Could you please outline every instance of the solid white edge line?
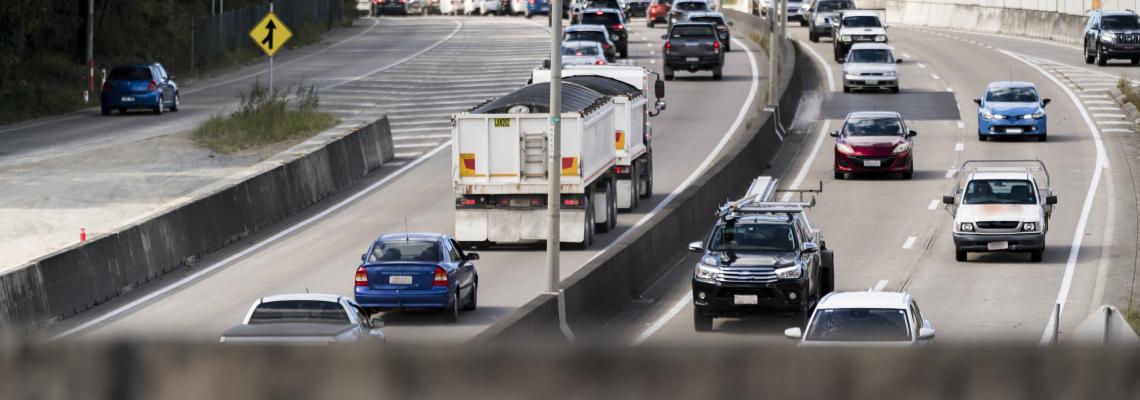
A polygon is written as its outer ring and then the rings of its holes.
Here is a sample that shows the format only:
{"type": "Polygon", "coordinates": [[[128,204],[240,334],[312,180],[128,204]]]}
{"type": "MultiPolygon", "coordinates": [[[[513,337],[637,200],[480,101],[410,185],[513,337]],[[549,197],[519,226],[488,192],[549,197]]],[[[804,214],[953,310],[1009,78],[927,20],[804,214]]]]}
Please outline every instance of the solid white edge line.
{"type": "Polygon", "coordinates": [[[956,143],[954,148],[956,152],[957,151],[960,152],[964,150],[964,143],[960,142],[959,142],[957,143],[956,143]]]}
{"type": "Polygon", "coordinates": [[[887,280],[879,280],[876,284],[870,291],[875,292],[880,292],[885,288],[889,281],[887,280]]]}
{"type": "Polygon", "coordinates": [[[957,168],[955,167],[950,167],[945,175],[946,180],[947,179],[952,178],[956,173],[957,172],[957,168]]]}
{"type": "Polygon", "coordinates": [[[239,252],[198,271],[171,284],[137,299],[53,337],[48,341],[55,341],[95,326],[129,311],[136,307],[194,281],[207,274],[211,273],[269,245],[277,242],[282,238],[291,234],[341,209],[405,173],[414,167],[450,146],[452,141],[448,140],[429,152],[404,166],[398,170],[347,198],[310,217],[239,252]]]}
{"type": "Polygon", "coordinates": [[[938,199],[935,199],[930,202],[927,209],[930,210],[935,210],[940,202],[938,199]]]}
{"type": "Polygon", "coordinates": [[[958,121],[957,122],[957,126],[959,129],[963,129],[964,127],[964,121],[960,120],[958,121]]]}
{"type": "Polygon", "coordinates": [[[681,298],[660,318],[655,321],[640,334],[631,344],[634,346],[640,345],[650,338],[656,332],[679,314],[681,310],[692,301],[692,293],[690,292],[681,298]]]}
{"type": "MultiPolygon", "coordinates": [[[[1071,287],[1077,261],[1091,211],[1102,175],[1102,171],[1109,167],[1105,148],[1097,127],[1075,93],[1056,78],[1040,67],[1010,52],[1002,50],[1001,52],[1012,58],[1029,66],[1039,72],[1066,92],[1080,113],[1085,122],[1094,141],[1097,156],[1088,190],[1086,194],[1077,226],[1074,232],[1069,254],[1062,280],[1055,303],[1060,305],[1060,313],[1064,310],[1071,287]]],[[[1050,343],[1054,324],[1054,314],[1057,310],[1050,306],[1051,313],[1039,343],[1044,346],[1050,343]]]]}
{"type": "Polygon", "coordinates": [[[907,238],[902,246],[903,249],[911,249],[915,243],[917,239],[917,237],[913,235],[907,238]]]}

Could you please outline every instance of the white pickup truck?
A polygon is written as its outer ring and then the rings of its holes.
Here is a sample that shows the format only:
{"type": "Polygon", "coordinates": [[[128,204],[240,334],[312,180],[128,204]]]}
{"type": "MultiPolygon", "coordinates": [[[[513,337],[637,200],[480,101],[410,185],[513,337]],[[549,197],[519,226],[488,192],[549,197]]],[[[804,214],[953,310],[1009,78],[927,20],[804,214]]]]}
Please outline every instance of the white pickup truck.
{"type": "Polygon", "coordinates": [[[969,252],[1029,252],[1033,262],[1041,262],[1045,248],[1045,236],[1048,230],[1048,223],[1057,200],[1050,182],[1049,174],[1043,162],[1036,160],[971,160],[963,163],[958,170],[952,194],[943,196],[943,202],[954,216],[953,237],[957,262],[967,261],[969,252]]]}
{"type": "MultiPolygon", "coordinates": [[[[563,81],[584,86],[600,93],[613,97],[616,110],[613,114],[615,131],[615,140],[617,207],[622,210],[632,210],[638,206],[639,200],[651,197],[653,188],[652,130],[649,118],[657,115],[666,108],[664,89],[664,82],[660,78],[650,79],[656,74],[640,66],[627,65],[583,66],[567,66],[562,69],[563,81]],[[648,93],[650,82],[654,82],[654,111],[650,111],[648,93]]],[[[532,83],[545,83],[550,81],[550,69],[537,69],[532,72],[532,83]]]]}

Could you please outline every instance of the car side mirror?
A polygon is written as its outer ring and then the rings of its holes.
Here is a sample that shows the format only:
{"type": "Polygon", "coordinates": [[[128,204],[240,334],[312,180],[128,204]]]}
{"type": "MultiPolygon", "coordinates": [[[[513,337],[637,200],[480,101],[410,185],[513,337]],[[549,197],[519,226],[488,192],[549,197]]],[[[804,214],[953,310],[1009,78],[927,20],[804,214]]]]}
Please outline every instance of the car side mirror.
{"type": "Polygon", "coordinates": [[[797,327],[793,327],[785,329],[784,334],[786,338],[794,340],[798,340],[802,338],[802,332],[801,328],[797,327]]]}
{"type": "Polygon", "coordinates": [[[920,340],[932,340],[935,336],[935,330],[931,328],[920,328],[918,338],[920,340]]]}
{"type": "Polygon", "coordinates": [[[951,195],[943,195],[942,200],[943,203],[947,205],[954,205],[955,201],[955,196],[951,195]]]}
{"type": "Polygon", "coordinates": [[[703,245],[702,243],[698,241],[699,242],[691,242],[688,246],[688,250],[691,252],[699,253],[703,253],[704,251],[703,245]]]}
{"type": "Polygon", "coordinates": [[[655,81],[654,88],[655,97],[660,99],[666,97],[665,92],[665,82],[659,78],[655,81]]]}
{"type": "Polygon", "coordinates": [[[813,242],[804,242],[803,245],[802,253],[805,254],[809,254],[818,252],[819,250],[818,244],[817,244],[813,242]]]}
{"type": "Polygon", "coordinates": [[[732,21],[728,21],[728,26],[732,27],[733,25],[734,27],[734,22],[732,21]]]}
{"type": "Polygon", "coordinates": [[[466,260],[469,261],[475,261],[480,260],[480,255],[477,253],[470,252],[466,253],[466,260]]]}
{"type": "Polygon", "coordinates": [[[374,316],[376,317],[372,317],[370,321],[373,327],[377,330],[384,327],[385,326],[385,322],[383,318],[379,316],[374,316]]]}
{"type": "Polygon", "coordinates": [[[667,107],[667,103],[663,100],[656,100],[655,107],[658,112],[665,110],[667,107]]]}
{"type": "Polygon", "coordinates": [[[1042,103],[1042,107],[1044,107],[1051,103],[1051,99],[1047,98],[1045,99],[1043,99],[1041,105],[1042,103]]]}
{"type": "Polygon", "coordinates": [[[981,106],[982,102],[983,101],[979,98],[976,98],[972,100],[978,105],[981,106]]]}
{"type": "Polygon", "coordinates": [[[896,64],[900,64],[903,63],[904,59],[900,58],[897,58],[895,61],[896,64]]]}
{"type": "Polygon", "coordinates": [[[838,130],[837,130],[829,133],[830,136],[836,138],[838,138],[840,133],[838,130]]]}
{"type": "Polygon", "coordinates": [[[884,29],[888,29],[889,27],[889,25],[884,23],[883,25],[882,23],[882,28],[884,29]]]}
{"type": "Polygon", "coordinates": [[[1053,205],[1057,204],[1058,200],[1057,196],[1053,195],[1051,195],[1046,197],[1046,204],[1049,205],[1053,205]]]}
{"type": "Polygon", "coordinates": [[[367,254],[362,254],[361,256],[361,260],[362,262],[366,262],[367,260],[367,254]]]}
{"type": "Polygon", "coordinates": [[[907,137],[913,137],[917,135],[917,132],[913,130],[910,130],[907,135],[907,137]]]}
{"type": "Polygon", "coordinates": [[[666,40],[668,39],[668,35],[661,35],[661,39],[666,40]]]}

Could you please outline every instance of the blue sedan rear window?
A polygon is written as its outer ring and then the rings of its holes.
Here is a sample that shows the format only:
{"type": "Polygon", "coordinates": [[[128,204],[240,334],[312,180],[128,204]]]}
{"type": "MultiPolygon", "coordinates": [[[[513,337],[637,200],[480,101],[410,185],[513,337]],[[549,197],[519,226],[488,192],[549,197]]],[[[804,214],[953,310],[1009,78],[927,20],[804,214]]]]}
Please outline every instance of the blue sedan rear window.
{"type": "Polygon", "coordinates": [[[151,80],[152,78],[151,69],[144,67],[114,67],[109,74],[109,80],[151,80]]]}
{"type": "Polygon", "coordinates": [[[434,241],[424,241],[395,240],[391,241],[377,243],[373,248],[369,258],[369,262],[439,262],[441,258],[438,243],[434,241]]]}

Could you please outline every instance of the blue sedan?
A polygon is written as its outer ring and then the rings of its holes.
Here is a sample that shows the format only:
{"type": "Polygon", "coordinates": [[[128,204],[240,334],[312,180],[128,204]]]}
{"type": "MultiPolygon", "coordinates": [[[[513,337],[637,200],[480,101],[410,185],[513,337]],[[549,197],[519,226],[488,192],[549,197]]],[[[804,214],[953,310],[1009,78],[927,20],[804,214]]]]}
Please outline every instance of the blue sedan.
{"type": "Polygon", "coordinates": [[[355,271],[355,301],[370,313],[392,310],[445,310],[448,322],[457,322],[461,310],[475,310],[477,303],[478,274],[472,261],[479,260],[479,255],[475,253],[465,253],[454,239],[445,235],[430,233],[400,234],[384,235],[377,239],[362,257],[362,263],[355,271]]]}
{"type": "Polygon", "coordinates": [[[1050,103],[1051,99],[1040,99],[1035,84],[1023,82],[998,82],[989,84],[985,98],[973,99],[978,105],[978,135],[980,142],[992,137],[1034,137],[1043,142],[1047,140],[1047,116],[1044,108],[1050,103]]]}
{"type": "Polygon", "coordinates": [[[123,113],[130,109],[147,109],[160,116],[165,108],[176,113],[180,107],[179,89],[173,77],[169,75],[163,66],[157,63],[145,64],[120,65],[112,68],[102,88],[101,101],[101,111],[103,115],[109,115],[111,111],[116,109],[123,113]]]}

